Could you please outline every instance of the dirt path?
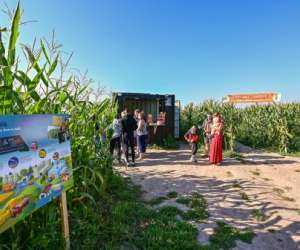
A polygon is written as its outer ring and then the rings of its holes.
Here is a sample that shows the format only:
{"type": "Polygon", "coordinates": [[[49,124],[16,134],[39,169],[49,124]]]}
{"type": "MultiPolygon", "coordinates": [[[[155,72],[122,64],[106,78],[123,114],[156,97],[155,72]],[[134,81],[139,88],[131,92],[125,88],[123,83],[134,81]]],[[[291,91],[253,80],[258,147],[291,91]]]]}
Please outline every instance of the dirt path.
{"type": "MultiPolygon", "coordinates": [[[[245,249],[266,250],[283,249],[287,250],[300,249],[300,158],[283,157],[276,154],[271,154],[252,152],[245,154],[246,164],[233,159],[225,159],[223,166],[219,167],[209,165],[206,159],[201,159],[195,164],[189,162],[189,150],[185,148],[175,151],[150,150],[146,160],[133,168],[120,168],[121,173],[131,178],[134,183],[140,185],[145,192],[145,199],[149,200],[156,197],[164,196],[171,191],[175,191],[180,195],[185,195],[195,191],[201,193],[207,200],[210,214],[210,218],[206,224],[195,224],[199,229],[199,242],[206,244],[217,220],[222,220],[241,228],[250,227],[257,233],[251,245],[238,241],[236,249],[245,249]]],[[[163,202],[161,205],[177,205],[174,198],[163,202]]]]}

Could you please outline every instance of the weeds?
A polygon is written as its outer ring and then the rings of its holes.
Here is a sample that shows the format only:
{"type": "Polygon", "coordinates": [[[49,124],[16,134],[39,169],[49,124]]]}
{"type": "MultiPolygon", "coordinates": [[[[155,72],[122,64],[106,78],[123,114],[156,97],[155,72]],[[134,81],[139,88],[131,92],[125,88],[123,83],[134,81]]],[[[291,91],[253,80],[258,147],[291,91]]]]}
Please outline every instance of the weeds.
{"type": "Polygon", "coordinates": [[[191,199],[188,197],[178,197],[180,198],[176,199],[176,202],[181,204],[188,205],[191,199]]]}
{"type": "Polygon", "coordinates": [[[230,249],[236,246],[235,240],[240,240],[247,243],[251,243],[252,240],[255,235],[251,230],[247,229],[242,229],[244,230],[237,229],[223,222],[218,221],[220,222],[217,222],[217,227],[215,230],[215,234],[212,235],[209,240],[212,244],[212,246],[216,248],[213,249],[223,249],[225,250],[230,249]]]}
{"type": "Polygon", "coordinates": [[[172,191],[168,193],[167,196],[168,198],[173,199],[171,198],[176,198],[178,195],[179,194],[175,191],[172,191]]]}
{"type": "Polygon", "coordinates": [[[199,221],[207,219],[209,216],[209,214],[207,210],[207,203],[203,196],[198,193],[194,192],[189,196],[184,197],[180,197],[175,201],[178,203],[183,204],[190,208],[191,209],[186,212],[181,214],[182,218],[185,220],[192,220],[199,221]]]}
{"type": "Polygon", "coordinates": [[[251,214],[253,218],[254,218],[259,222],[264,221],[268,219],[268,215],[267,217],[263,211],[258,209],[253,209],[255,210],[252,210],[251,214]]]}

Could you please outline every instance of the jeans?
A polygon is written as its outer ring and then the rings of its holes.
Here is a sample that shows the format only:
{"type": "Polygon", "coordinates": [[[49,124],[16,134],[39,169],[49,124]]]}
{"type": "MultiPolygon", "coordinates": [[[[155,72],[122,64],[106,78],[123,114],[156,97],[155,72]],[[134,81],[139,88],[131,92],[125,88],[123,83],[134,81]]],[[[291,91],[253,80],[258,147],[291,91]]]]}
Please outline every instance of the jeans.
{"type": "Polygon", "coordinates": [[[192,155],[196,155],[198,147],[198,146],[196,142],[192,142],[191,145],[191,147],[192,155]]]}
{"type": "Polygon", "coordinates": [[[135,162],[135,152],[134,137],[133,133],[131,134],[124,133],[123,136],[123,148],[127,163],[129,160],[129,146],[131,150],[132,162],[135,162]]]}
{"type": "Polygon", "coordinates": [[[115,147],[116,149],[117,147],[118,155],[118,159],[120,162],[121,158],[121,137],[114,137],[116,138],[112,138],[110,142],[110,152],[112,156],[114,152],[115,147]]]}

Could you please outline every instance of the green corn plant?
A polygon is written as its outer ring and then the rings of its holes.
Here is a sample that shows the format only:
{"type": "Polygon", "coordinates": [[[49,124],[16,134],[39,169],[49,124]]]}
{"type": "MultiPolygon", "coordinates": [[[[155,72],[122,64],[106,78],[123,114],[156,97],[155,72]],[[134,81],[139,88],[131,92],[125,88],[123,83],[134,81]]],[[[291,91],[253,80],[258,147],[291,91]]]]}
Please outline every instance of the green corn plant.
{"type": "Polygon", "coordinates": [[[282,153],[286,153],[300,150],[300,103],[257,105],[253,105],[242,108],[229,104],[219,103],[211,100],[198,104],[190,104],[183,108],[181,115],[181,128],[183,133],[193,124],[201,124],[206,116],[207,112],[220,112],[225,121],[224,136],[224,147],[229,150],[233,150],[236,141],[238,141],[254,148],[261,148],[272,149],[282,153]]]}
{"type": "MultiPolygon", "coordinates": [[[[34,42],[31,46],[18,46],[18,39],[20,31],[21,11],[19,3],[14,11],[9,28],[0,27],[0,106],[1,114],[28,114],[65,113],[71,115],[69,124],[72,146],[72,163],[74,171],[74,188],[68,192],[68,201],[71,224],[71,240],[80,239],[89,243],[90,248],[94,248],[100,223],[101,215],[99,211],[102,201],[101,197],[105,196],[110,184],[113,174],[111,158],[108,152],[109,129],[116,112],[116,105],[109,99],[90,101],[93,91],[89,84],[90,79],[83,79],[75,73],[66,75],[69,59],[65,63],[60,52],[60,46],[51,41],[42,40],[38,43],[34,42]],[[20,69],[16,55],[17,48],[23,50],[25,57],[25,67],[20,69]],[[105,135],[107,136],[107,140],[97,140],[105,135]],[[99,129],[95,130],[97,122],[99,129]]],[[[24,220],[2,234],[0,240],[1,249],[23,249],[25,245],[27,249],[36,249],[37,245],[40,249],[63,248],[60,211],[57,199],[45,207],[40,209],[24,220]]]]}

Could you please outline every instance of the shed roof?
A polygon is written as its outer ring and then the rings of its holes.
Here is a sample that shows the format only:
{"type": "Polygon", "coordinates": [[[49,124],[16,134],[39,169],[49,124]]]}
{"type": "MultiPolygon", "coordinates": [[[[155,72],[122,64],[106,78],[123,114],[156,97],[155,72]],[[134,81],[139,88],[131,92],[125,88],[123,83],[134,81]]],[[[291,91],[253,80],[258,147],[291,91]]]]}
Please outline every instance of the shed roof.
{"type": "Polygon", "coordinates": [[[163,99],[168,96],[172,96],[173,95],[167,94],[163,95],[159,94],[139,93],[135,93],[123,92],[114,92],[113,95],[114,96],[117,98],[132,99],[163,99]]]}

